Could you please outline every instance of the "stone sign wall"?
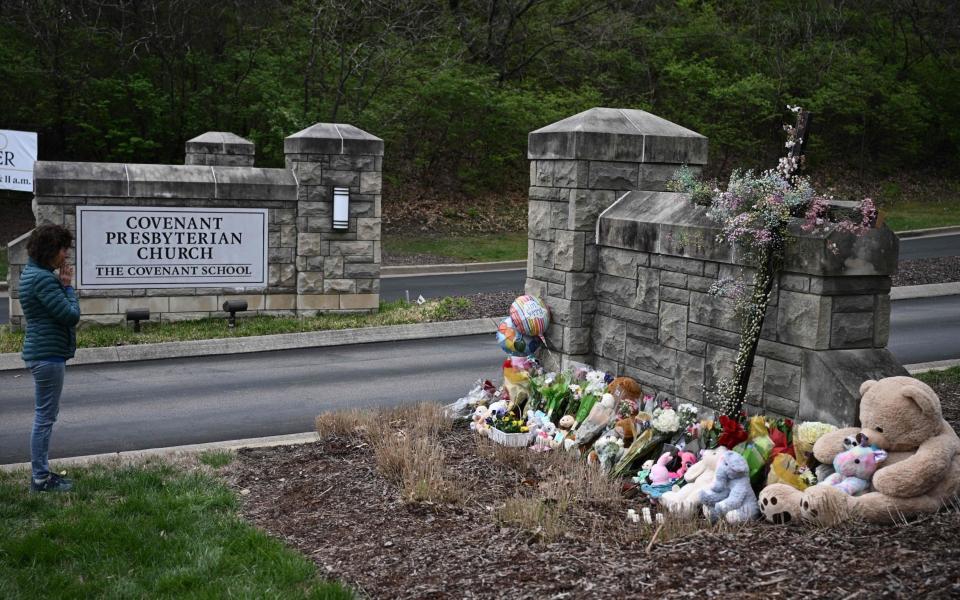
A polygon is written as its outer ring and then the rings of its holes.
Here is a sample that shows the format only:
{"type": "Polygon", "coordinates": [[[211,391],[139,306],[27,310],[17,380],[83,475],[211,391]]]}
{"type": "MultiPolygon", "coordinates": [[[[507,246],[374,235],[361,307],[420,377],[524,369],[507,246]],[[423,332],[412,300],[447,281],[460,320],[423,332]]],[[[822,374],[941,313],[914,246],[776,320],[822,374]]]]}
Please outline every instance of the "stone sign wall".
{"type": "MultiPolygon", "coordinates": [[[[285,139],[287,169],[253,168],[254,144],[227,132],[209,132],[186,143],[186,166],[64,162],[40,162],[36,164],[33,206],[37,224],[51,223],[63,225],[76,234],[77,207],[110,207],[133,211],[185,209],[181,212],[199,211],[211,218],[223,212],[267,213],[266,240],[258,240],[256,231],[245,231],[246,239],[266,243],[266,282],[257,284],[226,281],[222,287],[194,285],[96,289],[85,287],[78,288],[83,323],[122,324],[127,308],[149,308],[152,320],[171,321],[220,316],[224,300],[242,299],[248,302],[248,314],[311,315],[319,312],[376,310],[379,304],[380,246],[380,189],[383,141],[347,124],[318,124],[285,139]],[[350,190],[350,216],[347,229],[332,229],[332,185],[350,190]]],[[[9,244],[10,321],[14,329],[24,326],[17,294],[19,275],[26,262],[27,234],[9,244]]],[[[166,259],[149,261],[158,266],[167,263],[166,259]]]]}
{"type": "MultiPolygon", "coordinates": [[[[720,377],[730,377],[740,338],[734,300],[708,292],[718,278],[753,279],[749,266],[728,244],[715,241],[718,231],[703,207],[693,205],[685,195],[664,192],[664,183],[681,164],[700,166],[706,162],[706,138],[641,111],[594,109],[530,134],[531,177],[527,292],[543,296],[555,319],[547,333],[546,365],[555,369],[576,360],[637,379],[648,391],[713,408],[705,395],[720,377]],[[579,188],[555,174],[571,170],[573,164],[580,170],[579,188]],[[643,180],[648,160],[658,161],[648,171],[660,174],[643,180]],[[609,193],[610,186],[641,191],[609,193]],[[576,202],[582,198],[599,198],[600,202],[576,202]]],[[[858,388],[861,381],[904,372],[885,348],[889,333],[890,277],[897,265],[897,239],[885,226],[860,238],[804,232],[794,226],[785,264],[767,314],[748,390],[747,410],[836,423],[854,423],[858,409],[858,388]]]]}

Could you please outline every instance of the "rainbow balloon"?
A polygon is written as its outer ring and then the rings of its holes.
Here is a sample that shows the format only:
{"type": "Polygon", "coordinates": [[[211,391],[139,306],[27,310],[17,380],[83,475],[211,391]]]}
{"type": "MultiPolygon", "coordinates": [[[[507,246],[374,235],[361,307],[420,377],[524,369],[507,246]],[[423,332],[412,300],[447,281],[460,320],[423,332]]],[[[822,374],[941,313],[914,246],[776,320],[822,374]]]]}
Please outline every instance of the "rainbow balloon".
{"type": "Polygon", "coordinates": [[[521,333],[528,336],[541,337],[549,326],[550,318],[549,310],[538,297],[530,295],[523,295],[514,300],[510,309],[510,316],[516,329],[521,333]]]}

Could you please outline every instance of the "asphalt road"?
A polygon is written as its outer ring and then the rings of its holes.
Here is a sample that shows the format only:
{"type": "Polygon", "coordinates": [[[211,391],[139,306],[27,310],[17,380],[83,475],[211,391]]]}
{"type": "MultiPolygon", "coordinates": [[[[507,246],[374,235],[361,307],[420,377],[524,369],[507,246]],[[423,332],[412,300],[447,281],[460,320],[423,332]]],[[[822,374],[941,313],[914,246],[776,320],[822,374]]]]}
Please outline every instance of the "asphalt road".
{"type": "Polygon", "coordinates": [[[900,240],[899,260],[910,259],[931,258],[949,256],[960,256],[960,234],[954,233],[911,238],[905,238],[900,240]]]}
{"type": "Polygon", "coordinates": [[[951,359],[960,359],[960,296],[941,296],[943,297],[921,298],[891,302],[891,332],[888,348],[903,364],[912,364],[951,359]]]}
{"type": "MultiPolygon", "coordinates": [[[[314,416],[324,411],[357,407],[386,406],[422,401],[450,402],[465,394],[477,378],[496,378],[502,357],[492,335],[225,356],[69,367],[51,454],[52,458],[312,431],[314,416]]],[[[26,371],[0,372],[0,464],[29,461],[29,433],[32,421],[32,379],[26,371]]]]}
{"type": "MultiPolygon", "coordinates": [[[[352,407],[387,406],[424,400],[450,402],[463,395],[479,377],[497,380],[502,355],[491,334],[462,337],[225,356],[69,367],[64,391],[62,408],[51,451],[53,457],[72,456],[311,431],[314,417],[322,411],[352,407]]],[[[903,364],[960,357],[960,297],[944,297],[893,302],[890,349],[903,364]]],[[[26,371],[0,372],[0,464],[29,460],[28,438],[32,416],[32,380],[26,371]]]]}

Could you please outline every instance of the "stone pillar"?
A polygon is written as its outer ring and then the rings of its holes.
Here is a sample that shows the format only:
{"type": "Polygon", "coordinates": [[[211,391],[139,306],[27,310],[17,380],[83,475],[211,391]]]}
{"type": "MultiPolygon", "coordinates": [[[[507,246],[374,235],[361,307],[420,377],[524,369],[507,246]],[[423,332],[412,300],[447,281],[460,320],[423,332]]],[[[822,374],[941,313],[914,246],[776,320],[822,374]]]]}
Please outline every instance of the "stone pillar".
{"type": "Polygon", "coordinates": [[[628,192],[634,190],[662,191],[679,166],[686,164],[697,172],[707,162],[707,138],[647,112],[627,109],[594,108],[530,133],[528,143],[528,157],[531,162],[531,186],[529,191],[527,292],[541,296],[552,311],[553,319],[546,336],[549,348],[542,356],[546,368],[557,368],[571,361],[592,362],[592,326],[597,307],[595,288],[598,259],[596,236],[598,217],[628,192]]]}
{"type": "Polygon", "coordinates": [[[205,133],[186,142],[185,147],[185,165],[222,166],[245,166],[250,167],[254,166],[255,147],[252,142],[229,132],[217,132],[213,131],[205,133]]]}
{"type": "Polygon", "coordinates": [[[347,311],[375,312],[379,304],[381,249],[381,195],[383,140],[351,125],[319,123],[286,138],[284,144],[286,167],[293,171],[299,186],[297,217],[298,234],[296,255],[297,277],[297,312],[301,315],[312,315],[318,312],[347,311]],[[333,230],[333,187],[347,188],[350,194],[349,225],[347,230],[333,230]]]}

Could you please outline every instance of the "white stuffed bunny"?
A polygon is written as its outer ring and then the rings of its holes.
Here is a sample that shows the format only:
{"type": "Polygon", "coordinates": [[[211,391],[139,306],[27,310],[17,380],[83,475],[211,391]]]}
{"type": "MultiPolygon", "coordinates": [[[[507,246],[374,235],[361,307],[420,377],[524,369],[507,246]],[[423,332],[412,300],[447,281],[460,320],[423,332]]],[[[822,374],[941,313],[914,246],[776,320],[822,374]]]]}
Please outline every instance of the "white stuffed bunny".
{"type": "Polygon", "coordinates": [[[701,490],[708,490],[713,484],[717,467],[722,453],[727,451],[726,447],[721,446],[715,449],[703,450],[699,461],[690,467],[685,473],[684,478],[687,483],[683,487],[677,488],[663,494],[660,498],[660,503],[667,511],[684,516],[693,516],[701,503],[699,498],[701,490]]]}

